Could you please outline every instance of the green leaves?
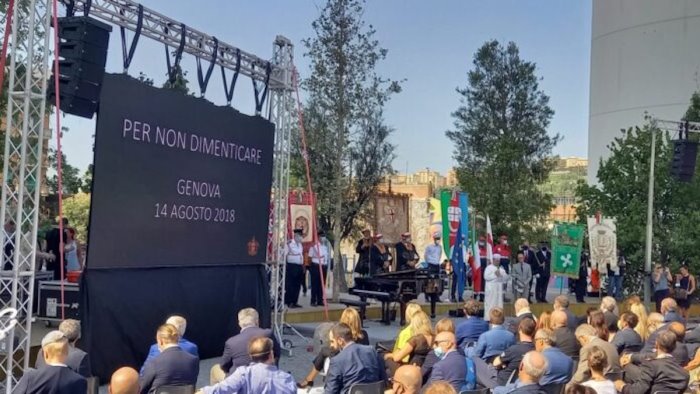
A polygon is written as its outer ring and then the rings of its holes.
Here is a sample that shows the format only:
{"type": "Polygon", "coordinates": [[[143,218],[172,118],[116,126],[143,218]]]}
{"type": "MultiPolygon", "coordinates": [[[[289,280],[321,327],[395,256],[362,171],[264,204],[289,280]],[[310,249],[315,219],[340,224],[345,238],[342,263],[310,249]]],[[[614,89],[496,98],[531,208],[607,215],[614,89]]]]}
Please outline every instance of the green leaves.
{"type": "Polygon", "coordinates": [[[533,237],[535,232],[544,222],[552,206],[550,197],[538,190],[537,185],[544,182],[553,167],[553,162],[549,159],[552,149],[560,139],[559,134],[549,135],[547,128],[554,112],[548,105],[549,97],[539,89],[535,64],[521,59],[517,45],[511,42],[504,46],[495,40],[485,43],[475,54],[472,68],[467,75],[467,87],[457,89],[462,104],[454,113],[454,129],[446,132],[455,145],[454,157],[458,164],[458,177],[461,187],[469,193],[471,202],[480,214],[490,214],[496,233],[507,232],[515,245],[526,235],[533,237]]]}
{"type": "MultiPolygon", "coordinates": [[[[618,247],[634,270],[643,269],[646,234],[647,199],[651,145],[651,132],[657,132],[654,182],[653,238],[652,260],[671,265],[675,269],[684,260],[691,264],[691,272],[696,272],[700,265],[700,230],[697,225],[700,215],[700,169],[696,168],[696,175],[691,183],[681,183],[670,178],[669,168],[673,153],[672,136],[654,128],[652,121],[648,118],[643,126],[622,130],[610,145],[610,156],[601,162],[597,175],[599,184],[595,185],[579,184],[577,188],[577,197],[580,204],[577,210],[580,221],[600,210],[604,215],[617,218],[618,247]]],[[[696,92],[691,99],[691,104],[686,114],[691,121],[700,113],[700,97],[696,92]]],[[[633,282],[625,282],[630,287],[633,282]]]]}

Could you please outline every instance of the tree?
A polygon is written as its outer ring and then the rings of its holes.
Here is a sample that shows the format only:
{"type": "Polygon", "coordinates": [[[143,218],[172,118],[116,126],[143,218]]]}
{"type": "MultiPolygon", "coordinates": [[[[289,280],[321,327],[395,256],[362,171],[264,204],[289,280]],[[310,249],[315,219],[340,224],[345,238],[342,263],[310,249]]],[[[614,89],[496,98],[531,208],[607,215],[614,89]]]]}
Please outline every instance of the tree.
{"type": "MultiPolygon", "coordinates": [[[[73,195],[79,193],[83,183],[79,174],[79,169],[69,164],[64,153],[62,153],[62,177],[63,195],[73,195]]],[[[54,149],[49,149],[49,167],[53,172],[54,174],[50,176],[47,175],[47,185],[49,190],[49,194],[58,195],[58,179],[57,156],[57,151],[54,149]]]]}
{"type": "Polygon", "coordinates": [[[490,216],[495,233],[505,232],[510,236],[511,242],[518,245],[523,236],[533,236],[539,225],[544,223],[552,207],[550,196],[538,190],[538,186],[546,181],[554,163],[551,157],[552,149],[560,139],[559,134],[549,135],[547,129],[554,112],[549,106],[549,98],[539,87],[535,64],[521,59],[518,48],[512,41],[504,47],[497,40],[487,42],[476,52],[473,62],[473,69],[468,72],[468,80],[466,88],[457,88],[462,104],[453,114],[455,128],[446,133],[455,145],[454,157],[458,164],[457,173],[461,188],[469,193],[470,203],[481,214],[490,216]]]}
{"type": "Polygon", "coordinates": [[[89,195],[92,191],[93,171],[94,165],[89,163],[88,167],[84,173],[81,180],[82,184],[80,188],[83,193],[88,193],[89,195]]]}
{"type": "MultiPolygon", "coordinates": [[[[320,15],[312,24],[315,36],[302,41],[307,50],[306,55],[310,60],[311,75],[302,84],[309,95],[305,110],[305,127],[310,137],[309,142],[315,144],[310,150],[311,167],[314,191],[317,195],[319,223],[327,229],[331,228],[334,247],[335,261],[341,261],[340,242],[352,232],[353,225],[375,192],[380,179],[390,172],[390,163],[393,156],[393,146],[387,141],[391,130],[383,124],[382,108],[391,95],[400,91],[400,82],[380,77],[375,70],[377,63],[386,57],[388,51],[381,47],[375,37],[375,29],[363,21],[364,0],[329,0],[322,9],[320,15]]],[[[338,297],[345,284],[343,269],[335,269],[333,296],[338,297]]]]}
{"type": "MultiPolygon", "coordinates": [[[[669,168],[673,153],[671,136],[656,129],[651,119],[647,118],[643,126],[626,129],[609,145],[610,155],[606,160],[601,159],[597,175],[598,185],[588,185],[582,182],[577,186],[578,214],[581,222],[598,211],[616,219],[618,247],[631,266],[625,278],[625,287],[630,290],[639,288],[643,276],[634,273],[643,272],[645,259],[646,225],[651,138],[651,132],[657,133],[654,180],[654,198],[652,260],[670,265],[675,269],[682,260],[688,262],[695,273],[700,267],[700,230],[697,225],[700,218],[700,182],[697,175],[700,171],[700,166],[696,168],[696,175],[691,183],[678,182],[670,177],[669,168]]],[[[696,93],[686,114],[691,121],[697,121],[700,113],[700,96],[696,93]]]]}
{"type": "Polygon", "coordinates": [[[77,238],[83,243],[87,241],[87,230],[89,218],[90,204],[91,203],[90,194],[80,192],[67,198],[63,202],[63,211],[64,217],[68,219],[71,227],[75,228],[77,234],[77,238]]]}

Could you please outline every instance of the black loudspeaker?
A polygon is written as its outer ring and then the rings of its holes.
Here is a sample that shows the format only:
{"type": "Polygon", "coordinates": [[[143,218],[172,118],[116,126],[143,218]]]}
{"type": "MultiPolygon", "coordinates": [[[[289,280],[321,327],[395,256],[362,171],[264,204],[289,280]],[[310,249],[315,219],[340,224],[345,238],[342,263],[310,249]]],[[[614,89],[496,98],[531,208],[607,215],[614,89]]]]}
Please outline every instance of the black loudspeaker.
{"type": "MultiPolygon", "coordinates": [[[[80,16],[58,18],[59,54],[59,76],[60,108],[63,112],[91,119],[97,109],[106,62],[111,26],[88,17],[80,16]]],[[[49,102],[55,102],[55,86],[56,70],[53,66],[53,72],[47,91],[49,102]]]]}
{"type": "Polygon", "coordinates": [[[691,182],[695,172],[698,148],[698,142],[685,139],[683,140],[677,140],[673,141],[674,145],[674,149],[670,172],[672,178],[682,182],[691,182]]]}

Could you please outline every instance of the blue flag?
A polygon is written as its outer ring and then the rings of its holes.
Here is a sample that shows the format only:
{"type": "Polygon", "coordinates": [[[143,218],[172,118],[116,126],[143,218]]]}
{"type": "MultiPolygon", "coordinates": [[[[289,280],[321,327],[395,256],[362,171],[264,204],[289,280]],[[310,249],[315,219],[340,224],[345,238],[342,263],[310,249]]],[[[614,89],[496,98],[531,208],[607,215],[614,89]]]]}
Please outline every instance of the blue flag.
{"type": "Polygon", "coordinates": [[[457,297],[461,298],[464,291],[466,270],[465,263],[465,257],[463,252],[464,242],[462,235],[462,227],[461,224],[458,228],[452,255],[452,266],[455,273],[455,280],[457,280],[457,297]]]}

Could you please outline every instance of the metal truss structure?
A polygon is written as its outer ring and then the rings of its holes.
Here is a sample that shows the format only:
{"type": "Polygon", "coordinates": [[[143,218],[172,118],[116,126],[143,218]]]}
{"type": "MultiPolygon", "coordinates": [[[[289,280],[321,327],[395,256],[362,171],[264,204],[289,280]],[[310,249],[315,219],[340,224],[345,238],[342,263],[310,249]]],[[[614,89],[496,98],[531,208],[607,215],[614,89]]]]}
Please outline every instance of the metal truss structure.
{"type": "MultiPolygon", "coordinates": [[[[36,249],[41,178],[41,165],[44,159],[43,135],[46,129],[46,91],[49,74],[49,38],[52,0],[20,0],[12,15],[8,102],[5,124],[5,142],[2,199],[0,218],[1,223],[16,222],[16,231],[11,235],[15,246],[12,272],[6,271],[0,275],[0,310],[9,307],[17,309],[17,323],[0,345],[0,356],[4,357],[0,369],[6,378],[4,391],[9,394],[21,375],[29,366],[36,249]]],[[[252,79],[256,93],[256,113],[260,115],[266,91],[270,91],[267,116],[275,125],[273,202],[274,206],[274,217],[271,230],[273,251],[266,266],[270,275],[271,296],[273,301],[272,324],[280,340],[284,323],[283,306],[285,269],[284,258],[284,247],[286,239],[290,147],[293,110],[293,46],[288,39],[278,36],[273,43],[273,57],[271,63],[129,0],[60,0],[71,12],[78,11],[152,39],[214,65],[234,72],[234,81],[240,73],[252,79]],[[260,97],[257,86],[261,82],[267,85],[260,97]]],[[[225,87],[229,101],[233,91],[231,87],[225,87]]],[[[129,62],[125,60],[125,70],[129,62]]]]}
{"type": "Polygon", "coordinates": [[[48,64],[49,23],[51,15],[48,0],[28,0],[17,3],[11,16],[12,26],[10,46],[8,52],[10,58],[7,112],[5,119],[5,137],[2,197],[2,205],[0,209],[0,220],[2,224],[13,222],[16,228],[14,232],[3,232],[3,243],[8,237],[15,245],[11,271],[4,271],[0,277],[0,308],[10,307],[18,310],[17,323],[4,340],[0,369],[6,378],[4,391],[9,394],[24,370],[29,367],[35,265],[42,163],[44,158],[44,137],[46,113],[46,90],[49,71],[48,64]]]}

